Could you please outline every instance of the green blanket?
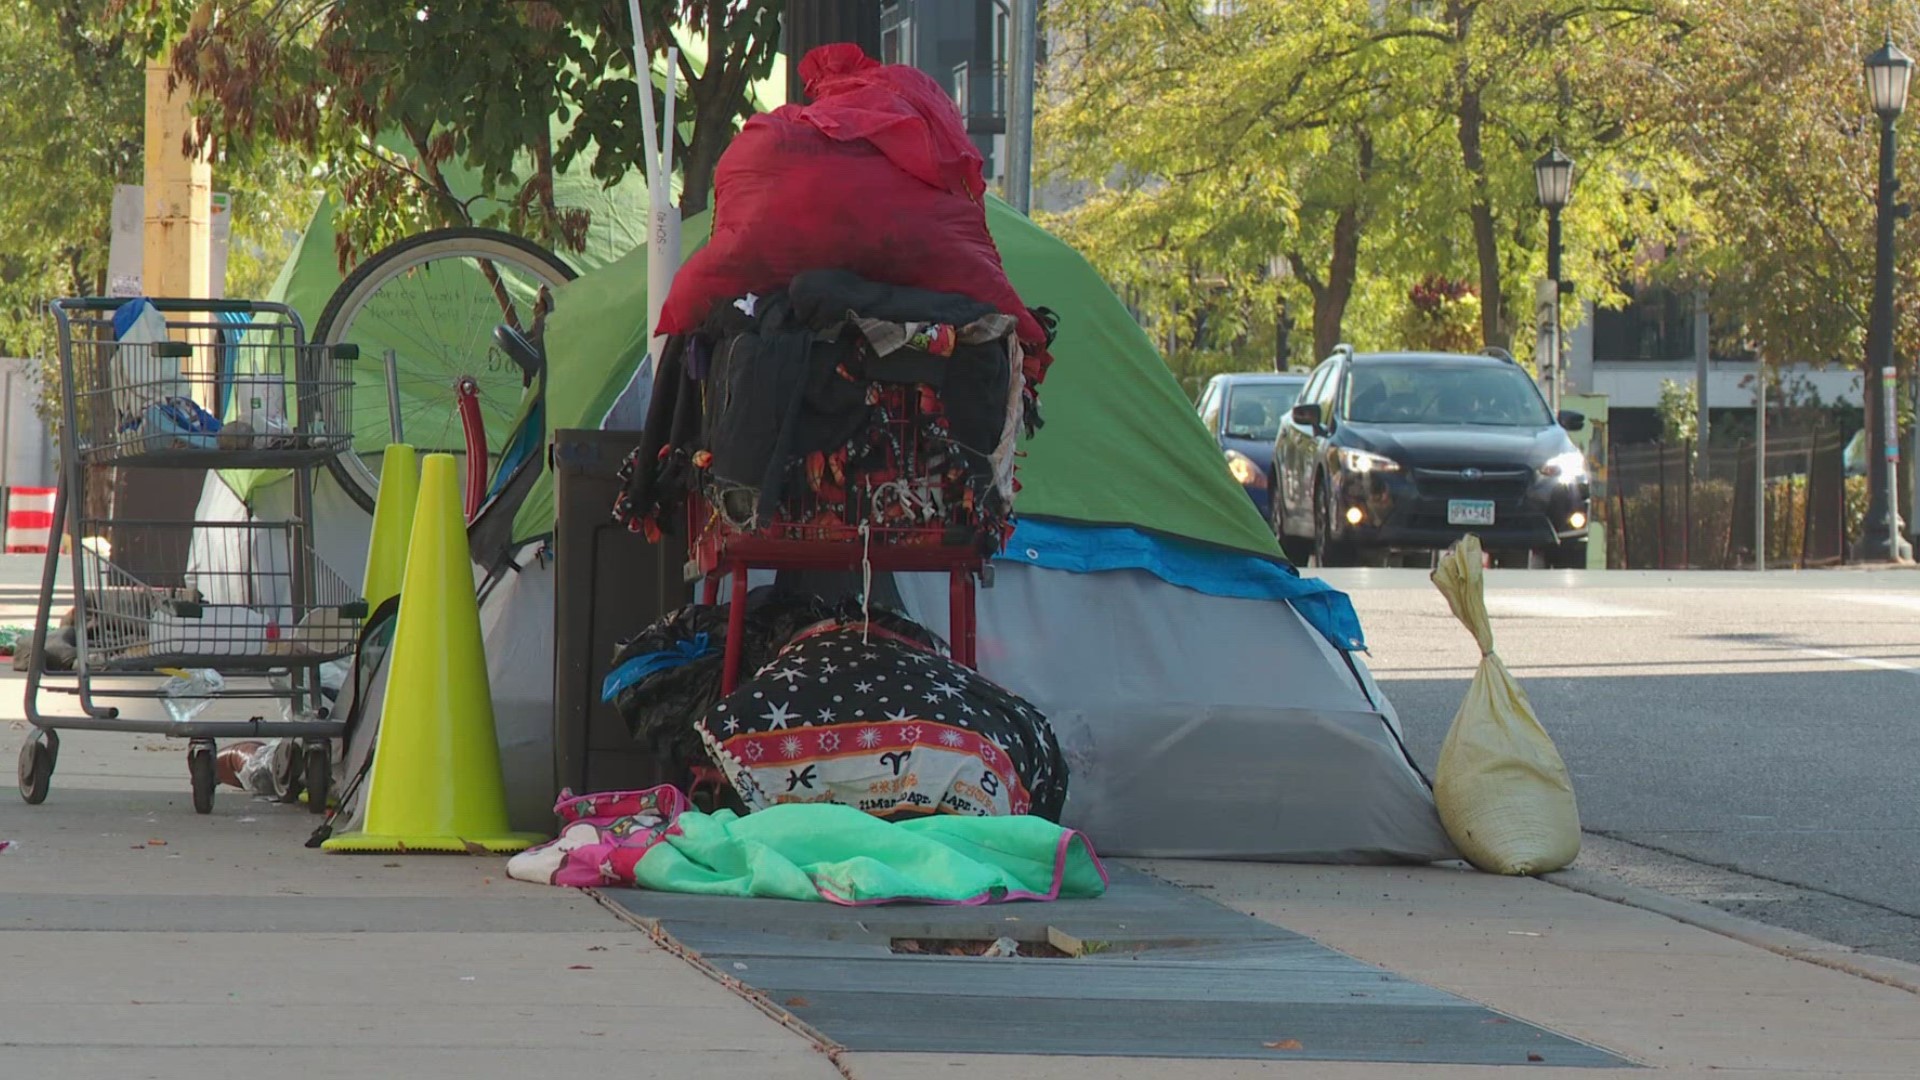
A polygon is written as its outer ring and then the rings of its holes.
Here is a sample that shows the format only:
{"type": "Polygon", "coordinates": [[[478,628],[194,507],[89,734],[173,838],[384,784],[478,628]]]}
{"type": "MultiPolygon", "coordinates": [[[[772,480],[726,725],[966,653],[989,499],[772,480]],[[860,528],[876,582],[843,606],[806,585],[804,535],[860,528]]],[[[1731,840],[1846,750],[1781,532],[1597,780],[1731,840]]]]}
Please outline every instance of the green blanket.
{"type": "Polygon", "coordinates": [[[742,818],[726,810],[709,816],[689,809],[678,818],[677,827],[643,856],[635,871],[637,885],[652,890],[726,896],[779,898],[856,905],[909,902],[974,905],[1007,901],[1098,897],[1106,890],[1106,874],[1088,842],[1078,833],[1035,817],[974,818],[942,815],[890,824],[844,804],[787,804],[742,818]]]}

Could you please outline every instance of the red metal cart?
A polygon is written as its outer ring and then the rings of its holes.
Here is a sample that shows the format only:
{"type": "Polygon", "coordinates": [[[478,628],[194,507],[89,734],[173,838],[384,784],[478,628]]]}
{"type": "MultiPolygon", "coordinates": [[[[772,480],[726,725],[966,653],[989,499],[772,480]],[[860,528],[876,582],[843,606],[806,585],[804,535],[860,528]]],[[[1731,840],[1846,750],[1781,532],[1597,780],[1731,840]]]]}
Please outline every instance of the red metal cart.
{"type": "Polygon", "coordinates": [[[708,500],[697,495],[688,500],[690,553],[703,581],[702,603],[717,604],[722,576],[732,575],[722,694],[731,694],[737,686],[750,570],[861,571],[870,583],[872,573],[946,572],[950,582],[949,643],[953,659],[971,668],[975,665],[975,582],[984,570],[991,547],[978,524],[956,522],[965,492],[923,476],[929,465],[951,460],[953,448],[937,444],[919,411],[909,406],[905,414],[887,423],[892,449],[880,474],[892,478],[880,487],[910,483],[934,497],[917,521],[871,524],[865,522],[878,494],[871,472],[849,483],[850,492],[840,504],[807,491],[787,501],[784,515],[750,532],[735,528],[708,500]]]}

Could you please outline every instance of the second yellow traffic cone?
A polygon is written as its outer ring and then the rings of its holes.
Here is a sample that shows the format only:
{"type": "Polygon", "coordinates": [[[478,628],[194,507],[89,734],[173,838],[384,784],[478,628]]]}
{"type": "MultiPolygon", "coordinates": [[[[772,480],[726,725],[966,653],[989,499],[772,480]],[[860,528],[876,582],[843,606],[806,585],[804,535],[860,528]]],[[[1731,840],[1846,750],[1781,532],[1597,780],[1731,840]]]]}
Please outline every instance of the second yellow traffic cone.
{"type": "Polygon", "coordinates": [[[419,470],[415,447],[398,443],[388,445],[383,456],[379,489],[377,493],[363,591],[370,616],[382,604],[401,591],[415,514],[419,485],[419,470]]]}
{"type": "Polygon", "coordinates": [[[337,836],[322,845],[328,851],[363,852],[428,851],[512,853],[544,840],[543,836],[510,831],[480,623],[455,461],[450,454],[432,454],[425,457],[393,645],[386,661],[390,672],[374,756],[362,832],[337,836]]]}

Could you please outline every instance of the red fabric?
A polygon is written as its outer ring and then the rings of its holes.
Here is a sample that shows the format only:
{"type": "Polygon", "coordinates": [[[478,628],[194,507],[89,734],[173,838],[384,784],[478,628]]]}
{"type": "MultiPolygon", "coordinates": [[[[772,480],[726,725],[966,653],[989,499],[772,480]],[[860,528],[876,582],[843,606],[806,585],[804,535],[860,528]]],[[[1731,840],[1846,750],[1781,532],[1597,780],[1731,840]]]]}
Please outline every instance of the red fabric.
{"type": "Polygon", "coordinates": [[[786,106],[751,118],[717,163],[712,239],[679,270],[663,307],[658,334],[679,334],[699,328],[716,302],[784,289],[795,275],[813,269],[844,269],[876,282],[963,295],[1017,317],[1030,381],[1037,384],[1046,371],[1045,330],[1014,292],[986,225],[981,157],[967,136],[958,110],[930,77],[912,67],[878,64],[852,44],[817,47],[801,61],[801,75],[813,104],[786,106]]]}

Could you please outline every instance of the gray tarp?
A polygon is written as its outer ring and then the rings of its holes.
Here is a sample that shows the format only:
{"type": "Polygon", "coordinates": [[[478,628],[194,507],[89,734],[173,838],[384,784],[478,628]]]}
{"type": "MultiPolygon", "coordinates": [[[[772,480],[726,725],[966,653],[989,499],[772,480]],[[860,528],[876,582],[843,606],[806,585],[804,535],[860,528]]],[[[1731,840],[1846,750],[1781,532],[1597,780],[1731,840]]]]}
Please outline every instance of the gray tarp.
{"type": "MultiPolygon", "coordinates": [[[[983,673],[1030,700],[1050,718],[1071,770],[1067,823],[1088,833],[1103,854],[1332,862],[1437,860],[1457,857],[1439,822],[1429,790],[1401,749],[1394,720],[1356,660],[1352,669],[1286,603],[1221,598],[1174,586],[1140,570],[1079,574],[1003,562],[996,565],[996,585],[977,594],[979,664],[983,673]]],[[[941,576],[914,575],[897,578],[910,616],[944,633],[947,623],[947,581],[941,576]]]]}

